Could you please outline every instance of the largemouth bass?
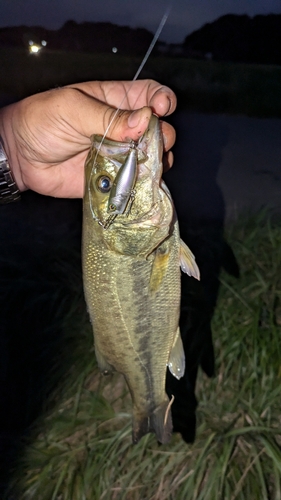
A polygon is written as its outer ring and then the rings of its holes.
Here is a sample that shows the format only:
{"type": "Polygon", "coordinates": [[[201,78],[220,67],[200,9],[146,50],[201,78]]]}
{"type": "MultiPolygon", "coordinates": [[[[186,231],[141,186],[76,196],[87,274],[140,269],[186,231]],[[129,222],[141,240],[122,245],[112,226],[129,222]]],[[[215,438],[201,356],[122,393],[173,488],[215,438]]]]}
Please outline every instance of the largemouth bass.
{"type": "Polygon", "coordinates": [[[138,142],[122,143],[109,140],[96,135],[92,136],[92,146],[86,161],[86,185],[83,203],[83,242],[82,255],[85,298],[93,328],[96,357],[101,371],[105,373],[115,370],[124,375],[133,400],[133,443],[149,432],[155,432],[158,442],[167,443],[172,435],[172,423],[169,399],[165,392],[166,366],[177,379],[183,376],[185,367],[184,353],[179,329],[180,297],[180,264],[184,272],[199,279],[199,271],[192,253],[181,240],[175,211],[169,191],[161,178],[162,172],[163,140],[158,118],[153,115],[146,132],[138,142]]]}

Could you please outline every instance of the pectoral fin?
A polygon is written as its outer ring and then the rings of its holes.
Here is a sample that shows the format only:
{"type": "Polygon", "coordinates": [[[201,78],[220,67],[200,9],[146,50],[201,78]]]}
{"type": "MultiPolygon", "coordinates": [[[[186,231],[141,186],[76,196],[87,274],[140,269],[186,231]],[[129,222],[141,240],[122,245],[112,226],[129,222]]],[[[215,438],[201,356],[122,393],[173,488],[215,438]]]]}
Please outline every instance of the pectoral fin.
{"type": "Polygon", "coordinates": [[[189,248],[183,241],[184,240],[180,240],[180,266],[182,271],[190,276],[194,277],[198,280],[200,280],[200,272],[195,260],[195,257],[189,248]]]}
{"type": "Polygon", "coordinates": [[[184,376],[185,366],[185,356],[182,342],[180,334],[180,330],[179,327],[178,327],[173,346],[170,355],[169,359],[168,364],[169,369],[173,376],[179,379],[184,376]]]}
{"type": "Polygon", "coordinates": [[[150,291],[156,292],[160,286],[166,273],[169,262],[169,258],[170,254],[168,248],[159,248],[156,252],[152,268],[150,279],[150,291]]]}

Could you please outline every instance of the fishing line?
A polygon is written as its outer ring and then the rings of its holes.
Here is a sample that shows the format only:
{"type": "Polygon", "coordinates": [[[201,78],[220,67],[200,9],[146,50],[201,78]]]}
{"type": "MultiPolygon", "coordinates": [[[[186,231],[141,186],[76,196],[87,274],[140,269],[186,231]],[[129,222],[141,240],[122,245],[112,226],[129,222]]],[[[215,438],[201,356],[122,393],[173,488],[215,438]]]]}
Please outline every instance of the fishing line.
{"type": "MultiPolygon", "coordinates": [[[[157,30],[151,43],[138,70],[137,71],[133,79],[134,82],[138,77],[143,68],[147,61],[156,43],[169,16],[171,9],[171,5],[167,10],[162,19],[157,30]]],[[[122,102],[120,105],[121,106],[122,102]]]]}
{"type": "Polygon", "coordinates": [[[170,14],[170,13],[172,6],[170,5],[167,9],[162,18],[151,43],[138,69],[128,89],[120,103],[108,125],[103,136],[101,143],[101,145],[110,128],[113,122],[123,103],[127,97],[130,90],[132,86],[134,81],[136,81],[139,75],[147,61],[160,35],[163,29],[170,14]]]}
{"type": "Polygon", "coordinates": [[[90,204],[90,209],[93,217],[96,221],[98,219],[95,214],[93,209],[92,204],[90,193],[90,182],[93,174],[93,170],[95,166],[97,157],[105,138],[121,107],[128,95],[135,80],[136,81],[139,75],[147,61],[161,33],[163,29],[170,14],[172,7],[172,3],[170,3],[165,12],[161,20],[153,38],[143,59],[129,87],[120,103],[118,107],[114,113],[102,137],[99,147],[97,148],[95,157],[93,163],[93,165],[89,180],[88,187],[89,200],[90,204]]]}

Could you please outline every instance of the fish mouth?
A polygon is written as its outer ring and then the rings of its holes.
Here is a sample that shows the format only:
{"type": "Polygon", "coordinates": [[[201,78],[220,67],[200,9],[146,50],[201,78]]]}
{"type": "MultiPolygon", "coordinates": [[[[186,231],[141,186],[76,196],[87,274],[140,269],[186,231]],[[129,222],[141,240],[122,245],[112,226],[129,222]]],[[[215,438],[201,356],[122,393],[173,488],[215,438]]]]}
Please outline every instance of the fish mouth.
{"type": "Polygon", "coordinates": [[[130,230],[136,228],[142,229],[155,228],[161,228],[170,224],[173,218],[173,205],[170,197],[166,191],[164,184],[161,182],[160,186],[157,182],[157,187],[154,199],[150,200],[149,206],[144,212],[144,207],[137,199],[137,186],[136,189],[136,200],[132,204],[130,213],[122,215],[118,215],[114,221],[114,227],[130,230]],[[133,206],[135,202],[137,206],[133,206]]]}
{"type": "MultiPolygon", "coordinates": [[[[94,161],[95,166],[97,158],[102,158],[101,167],[105,161],[104,176],[107,177],[106,171],[110,172],[108,180],[111,176],[112,187],[104,199],[99,201],[95,208],[95,202],[91,201],[91,209],[93,217],[105,230],[114,227],[122,227],[122,229],[131,229],[137,226],[141,228],[162,227],[163,223],[161,214],[163,206],[162,202],[165,197],[165,193],[161,186],[163,143],[163,139],[157,115],[152,115],[147,128],[143,135],[138,141],[118,142],[96,135],[91,138],[96,155],[94,161]]],[[[98,176],[101,166],[95,167],[96,183],[98,182],[98,176]]],[[[99,190],[100,186],[94,185],[94,191],[99,190]]]]}
{"type": "Polygon", "coordinates": [[[135,216],[130,213],[111,215],[107,212],[101,215],[100,218],[96,218],[99,224],[106,230],[114,230],[118,231],[118,229],[127,230],[143,230],[152,228],[156,229],[157,228],[161,229],[165,226],[169,225],[173,217],[173,210],[170,206],[166,208],[164,212],[162,210],[161,204],[167,206],[167,202],[168,198],[163,191],[163,197],[166,198],[163,204],[157,203],[153,203],[146,212],[139,210],[140,214],[135,216]]]}
{"type": "MultiPolygon", "coordinates": [[[[139,152],[140,156],[147,157],[149,158],[150,154],[150,151],[153,151],[154,158],[158,164],[162,162],[163,152],[163,138],[158,117],[156,115],[152,114],[147,128],[143,135],[140,138],[137,144],[137,148],[139,152]]],[[[140,160],[141,164],[145,160],[140,160]]]]}

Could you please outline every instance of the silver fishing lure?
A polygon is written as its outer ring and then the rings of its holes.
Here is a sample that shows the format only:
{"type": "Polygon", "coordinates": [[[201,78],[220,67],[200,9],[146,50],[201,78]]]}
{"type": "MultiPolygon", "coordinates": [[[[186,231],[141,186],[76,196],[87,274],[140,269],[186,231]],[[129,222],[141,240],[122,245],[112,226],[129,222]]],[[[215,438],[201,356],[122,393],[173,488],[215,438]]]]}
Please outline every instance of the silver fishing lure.
{"type": "Polygon", "coordinates": [[[127,212],[129,212],[131,206],[134,198],[135,193],[134,188],[136,182],[137,176],[137,152],[136,145],[133,141],[132,144],[131,149],[127,158],[123,165],[120,168],[113,183],[110,193],[108,204],[108,211],[111,215],[115,215],[124,214],[127,207],[127,212]]]}
{"type": "Polygon", "coordinates": [[[145,153],[139,148],[139,144],[142,138],[137,141],[131,141],[128,143],[116,142],[96,135],[93,139],[93,146],[96,150],[96,154],[92,174],[94,173],[94,167],[98,156],[107,158],[118,170],[112,183],[107,176],[101,176],[100,181],[102,184],[100,190],[104,189],[103,193],[109,191],[109,197],[107,207],[108,216],[104,221],[97,217],[91,205],[91,208],[93,217],[104,229],[108,229],[118,215],[129,215],[136,193],[134,188],[137,180],[138,170],[138,163],[143,162],[146,158],[145,153]]]}

